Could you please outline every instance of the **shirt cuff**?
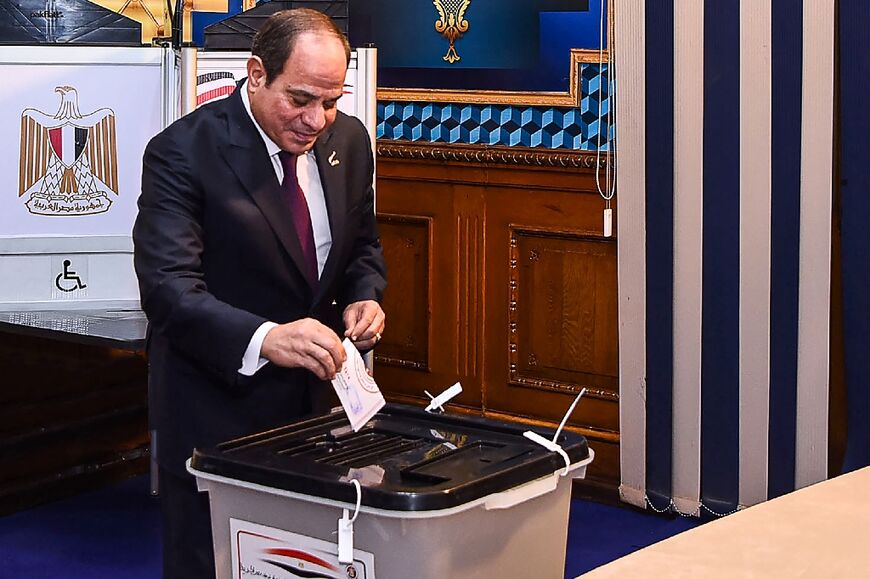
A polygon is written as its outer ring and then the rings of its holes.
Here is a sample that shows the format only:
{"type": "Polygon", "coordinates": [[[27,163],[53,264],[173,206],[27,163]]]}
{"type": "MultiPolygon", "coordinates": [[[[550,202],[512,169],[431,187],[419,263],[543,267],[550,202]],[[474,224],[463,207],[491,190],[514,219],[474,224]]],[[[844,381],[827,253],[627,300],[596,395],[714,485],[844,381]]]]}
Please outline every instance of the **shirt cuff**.
{"type": "Polygon", "coordinates": [[[260,325],[253,335],[243,356],[241,366],[238,371],[242,375],[249,376],[253,375],[270,361],[260,356],[262,345],[266,335],[270,330],[279,324],[267,321],[260,325]]]}

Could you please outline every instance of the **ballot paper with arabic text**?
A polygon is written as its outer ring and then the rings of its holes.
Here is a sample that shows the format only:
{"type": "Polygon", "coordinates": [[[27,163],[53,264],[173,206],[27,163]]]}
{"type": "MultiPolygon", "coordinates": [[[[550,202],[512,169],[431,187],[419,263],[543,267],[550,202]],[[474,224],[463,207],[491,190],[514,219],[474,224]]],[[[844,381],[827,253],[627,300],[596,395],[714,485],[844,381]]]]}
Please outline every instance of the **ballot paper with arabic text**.
{"type": "Polygon", "coordinates": [[[385,400],[375,381],[368,373],[362,357],[350,339],[344,338],[343,345],[348,358],[333,380],[332,384],[349,419],[352,429],[356,432],[366,424],[385,404],[385,400]]]}

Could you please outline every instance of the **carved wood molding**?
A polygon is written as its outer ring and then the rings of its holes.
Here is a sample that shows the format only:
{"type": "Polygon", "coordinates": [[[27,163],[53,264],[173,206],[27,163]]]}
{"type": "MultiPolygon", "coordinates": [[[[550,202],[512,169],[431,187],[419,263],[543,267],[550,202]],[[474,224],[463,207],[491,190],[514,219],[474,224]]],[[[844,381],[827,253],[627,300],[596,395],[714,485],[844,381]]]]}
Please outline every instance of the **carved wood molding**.
{"type": "Polygon", "coordinates": [[[604,168],[608,157],[607,153],[598,154],[594,151],[556,150],[519,147],[496,147],[473,145],[426,143],[377,140],[377,155],[384,158],[459,162],[470,163],[563,168],[594,169],[598,166],[604,168]]]}
{"type": "MultiPolygon", "coordinates": [[[[524,234],[531,236],[580,240],[602,241],[604,238],[579,232],[564,232],[531,228],[511,227],[510,234],[509,287],[508,318],[509,328],[508,345],[509,381],[510,385],[575,395],[585,387],[587,391],[587,396],[615,402],[619,401],[619,394],[590,384],[571,382],[525,375],[520,370],[519,351],[520,347],[519,343],[520,273],[520,251],[519,236],[524,234]]],[[[537,366],[537,356],[533,353],[528,353],[530,365],[537,366]]],[[[534,261],[539,260],[539,253],[533,250],[529,258],[534,261]]]]}
{"type": "Polygon", "coordinates": [[[429,371],[430,369],[427,362],[418,362],[392,357],[375,354],[374,359],[376,363],[389,365],[418,370],[429,371]]]}
{"type": "Polygon", "coordinates": [[[457,221],[458,254],[457,272],[460,282],[459,311],[459,332],[457,366],[457,375],[477,378],[479,370],[479,348],[480,340],[479,329],[482,313],[482,281],[484,277],[483,255],[484,236],[481,216],[468,213],[459,215],[457,221]]]}

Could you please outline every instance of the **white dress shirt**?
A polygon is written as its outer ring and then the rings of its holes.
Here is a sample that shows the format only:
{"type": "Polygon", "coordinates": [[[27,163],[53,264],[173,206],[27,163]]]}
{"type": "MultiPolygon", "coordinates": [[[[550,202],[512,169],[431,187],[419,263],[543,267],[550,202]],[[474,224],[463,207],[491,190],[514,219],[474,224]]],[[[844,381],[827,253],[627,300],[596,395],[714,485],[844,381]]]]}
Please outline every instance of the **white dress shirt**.
{"type": "MultiPolygon", "coordinates": [[[[322,275],[323,269],[329,254],[332,242],[325,197],[313,149],[297,157],[297,179],[305,197],[311,220],[317,259],[318,276],[322,275]]],[[[255,331],[243,356],[239,373],[248,376],[252,375],[266,364],[268,360],[260,356],[262,345],[266,335],[277,324],[270,321],[264,323],[255,331]]],[[[241,96],[244,107],[253,122],[265,145],[279,184],[283,181],[284,173],[278,154],[281,149],[264,132],[252,114],[246,82],[236,90],[241,90],[241,96]]]]}

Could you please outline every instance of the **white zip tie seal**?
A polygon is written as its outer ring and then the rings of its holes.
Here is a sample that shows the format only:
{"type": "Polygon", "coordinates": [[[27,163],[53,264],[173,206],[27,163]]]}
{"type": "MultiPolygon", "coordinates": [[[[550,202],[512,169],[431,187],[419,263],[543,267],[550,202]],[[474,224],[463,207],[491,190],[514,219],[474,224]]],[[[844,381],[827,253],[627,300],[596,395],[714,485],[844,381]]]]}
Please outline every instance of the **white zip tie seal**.
{"type": "Polygon", "coordinates": [[[570,466],[570,459],[567,454],[561,446],[532,431],[526,431],[522,435],[535,443],[539,444],[551,452],[555,452],[561,455],[565,462],[565,468],[561,476],[567,476],[570,466]]]}
{"type": "Polygon", "coordinates": [[[437,396],[433,397],[429,392],[424,390],[424,392],[431,400],[429,404],[425,409],[425,411],[431,413],[436,409],[444,413],[443,405],[449,402],[453,398],[458,395],[463,391],[461,384],[458,382],[453,385],[437,396]]]}
{"type": "Polygon", "coordinates": [[[573,412],[580,399],[586,392],[586,388],[583,388],[571,405],[562,420],[554,435],[552,440],[548,440],[542,436],[530,430],[523,433],[524,437],[542,446],[548,450],[559,454],[565,460],[565,468],[561,476],[565,477],[568,473],[571,465],[569,457],[563,448],[556,442],[558,439],[568,419],[573,412]]]}
{"type": "Polygon", "coordinates": [[[350,564],[354,562],[354,535],[353,524],[357,517],[361,506],[361,487],[358,480],[354,479],[348,481],[355,486],[357,495],[356,504],[353,517],[349,517],[349,513],[348,509],[343,509],[343,514],[338,523],[338,558],[340,563],[345,564],[350,564]]]}

